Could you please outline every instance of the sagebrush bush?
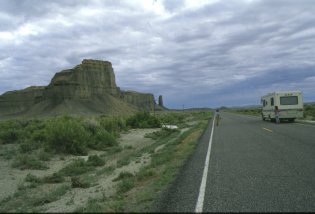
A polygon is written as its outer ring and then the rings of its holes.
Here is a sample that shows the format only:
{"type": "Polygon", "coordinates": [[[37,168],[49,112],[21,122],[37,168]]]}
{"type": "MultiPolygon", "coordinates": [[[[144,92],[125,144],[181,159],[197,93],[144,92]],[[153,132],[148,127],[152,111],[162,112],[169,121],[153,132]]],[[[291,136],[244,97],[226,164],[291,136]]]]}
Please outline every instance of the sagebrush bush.
{"type": "Polygon", "coordinates": [[[159,128],[161,127],[161,123],[159,119],[156,117],[149,114],[151,113],[147,112],[139,112],[134,115],[129,117],[126,121],[126,125],[131,127],[132,128],[159,128]]]}
{"type": "Polygon", "coordinates": [[[122,179],[120,183],[117,186],[117,190],[116,190],[118,194],[122,194],[127,192],[135,186],[135,179],[132,177],[128,178],[122,179]]]}
{"type": "Polygon", "coordinates": [[[85,129],[82,121],[78,119],[67,116],[62,117],[53,119],[47,122],[46,127],[47,143],[47,147],[57,152],[68,153],[76,155],[83,155],[87,154],[87,142],[90,136],[89,132],[85,129]]]}
{"type": "Polygon", "coordinates": [[[62,174],[63,173],[54,173],[51,175],[43,177],[42,181],[46,183],[60,183],[64,182],[65,179],[64,178],[62,174]]]}
{"type": "Polygon", "coordinates": [[[32,174],[28,173],[25,178],[25,181],[28,182],[37,183],[41,183],[42,182],[40,178],[32,174]]]}
{"type": "Polygon", "coordinates": [[[88,146],[91,148],[98,150],[104,150],[109,147],[116,146],[117,144],[117,142],[115,136],[107,131],[101,128],[99,128],[94,135],[92,135],[88,143],[88,146]]]}
{"type": "Polygon", "coordinates": [[[123,118],[119,117],[100,117],[99,120],[101,127],[103,128],[110,133],[114,135],[117,137],[119,132],[120,132],[127,129],[126,122],[123,118]]]}
{"type": "Polygon", "coordinates": [[[88,157],[87,164],[93,166],[102,166],[106,163],[105,162],[103,159],[96,155],[92,155],[88,157]]]}
{"type": "Polygon", "coordinates": [[[9,121],[4,121],[0,123],[0,141],[5,144],[12,143],[14,143],[18,141],[22,134],[21,133],[23,127],[19,121],[15,120],[7,120],[9,121]]]}
{"type": "Polygon", "coordinates": [[[182,113],[178,113],[172,112],[173,113],[162,114],[159,116],[159,120],[160,119],[162,123],[166,124],[179,125],[183,123],[185,119],[186,116],[187,118],[187,114],[182,113]]]}
{"type": "Polygon", "coordinates": [[[12,167],[22,169],[20,170],[29,169],[38,169],[36,170],[48,169],[48,167],[39,160],[33,156],[25,154],[21,154],[16,156],[12,164],[12,167]]]}
{"type": "Polygon", "coordinates": [[[61,175],[70,176],[74,176],[84,174],[84,173],[89,171],[93,169],[93,167],[89,165],[82,159],[77,159],[75,160],[60,170],[61,175]]]}
{"type": "Polygon", "coordinates": [[[119,181],[117,180],[122,180],[122,179],[134,177],[134,175],[132,173],[124,171],[120,172],[120,173],[117,177],[112,180],[114,182],[119,181]]]}
{"type": "Polygon", "coordinates": [[[74,177],[76,176],[72,177],[71,178],[71,184],[72,188],[88,188],[92,185],[91,184],[89,181],[81,179],[78,177],[74,177]]]}
{"type": "Polygon", "coordinates": [[[314,120],[315,118],[315,104],[306,104],[304,107],[304,118],[306,118],[306,117],[311,119],[314,120]]]}

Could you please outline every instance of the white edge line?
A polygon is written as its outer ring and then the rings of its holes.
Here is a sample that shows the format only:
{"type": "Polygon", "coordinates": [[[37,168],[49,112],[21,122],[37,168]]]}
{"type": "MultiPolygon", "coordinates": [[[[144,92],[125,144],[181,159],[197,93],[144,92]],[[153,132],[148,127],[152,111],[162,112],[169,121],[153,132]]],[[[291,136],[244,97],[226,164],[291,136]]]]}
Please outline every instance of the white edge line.
{"type": "Polygon", "coordinates": [[[211,150],[212,140],[214,128],[214,124],[215,120],[213,119],[212,129],[207,152],[203,174],[201,184],[200,186],[198,199],[196,205],[195,211],[196,213],[200,213],[203,212],[203,208],[205,193],[207,179],[209,164],[211,150]]]}

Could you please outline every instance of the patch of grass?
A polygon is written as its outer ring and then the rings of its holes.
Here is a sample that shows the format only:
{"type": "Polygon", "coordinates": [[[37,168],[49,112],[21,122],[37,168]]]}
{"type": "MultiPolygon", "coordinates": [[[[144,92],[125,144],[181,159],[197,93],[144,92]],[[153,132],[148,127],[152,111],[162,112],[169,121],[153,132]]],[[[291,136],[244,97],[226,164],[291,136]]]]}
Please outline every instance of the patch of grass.
{"type": "Polygon", "coordinates": [[[52,156],[52,154],[48,152],[46,152],[42,150],[38,152],[37,157],[38,155],[39,160],[44,161],[50,161],[52,156]]]}
{"type": "Polygon", "coordinates": [[[35,145],[37,144],[28,140],[23,140],[25,141],[19,144],[19,149],[20,153],[29,153],[34,150],[38,149],[38,145],[35,145]]]}
{"type": "Polygon", "coordinates": [[[105,167],[97,171],[96,174],[98,176],[104,174],[111,174],[115,169],[115,167],[111,166],[107,167],[105,167]]]}
{"type": "Polygon", "coordinates": [[[150,166],[151,167],[145,167],[140,170],[136,177],[137,181],[142,181],[148,178],[150,178],[156,175],[156,171],[150,166]]]}
{"type": "Polygon", "coordinates": [[[106,150],[107,152],[106,156],[107,154],[108,156],[111,155],[118,153],[124,150],[123,149],[121,146],[115,146],[113,147],[112,147],[106,150]]]}
{"type": "Polygon", "coordinates": [[[25,187],[35,188],[39,185],[42,184],[42,180],[36,176],[29,173],[29,175],[28,173],[24,180],[26,181],[24,182],[28,182],[28,184],[27,186],[24,184],[23,183],[21,187],[20,185],[18,189],[23,189],[25,187]]]}
{"type": "Polygon", "coordinates": [[[0,152],[0,156],[1,156],[6,160],[10,160],[17,155],[17,152],[15,148],[9,148],[5,147],[1,149],[0,152]]]}
{"type": "Polygon", "coordinates": [[[39,197],[34,198],[31,204],[35,206],[40,206],[45,204],[50,203],[57,200],[67,192],[70,188],[68,185],[63,185],[59,187],[58,187],[54,190],[46,194],[42,195],[39,197]]]}
{"type": "Polygon", "coordinates": [[[132,173],[123,171],[123,172],[120,173],[116,178],[112,180],[114,182],[127,178],[135,177],[134,176],[132,173]]]}
{"type": "Polygon", "coordinates": [[[117,161],[117,168],[119,168],[126,165],[129,165],[131,160],[130,161],[130,157],[127,157],[123,158],[117,161]]]}
{"type": "Polygon", "coordinates": [[[95,168],[89,165],[82,159],[77,159],[75,160],[74,160],[69,164],[63,168],[59,171],[62,175],[69,176],[75,176],[83,174],[95,168]]]}
{"type": "Polygon", "coordinates": [[[117,188],[117,192],[118,194],[122,194],[127,192],[132,189],[135,185],[135,179],[131,178],[124,178],[126,179],[122,179],[120,183],[118,183],[117,188]]]}
{"type": "Polygon", "coordinates": [[[25,154],[21,154],[16,156],[13,163],[12,162],[12,167],[22,169],[20,170],[28,169],[32,169],[41,170],[48,169],[48,167],[39,160],[33,156],[31,155],[25,154]]]}
{"type": "Polygon", "coordinates": [[[65,180],[62,174],[60,173],[54,173],[51,175],[43,177],[42,181],[45,183],[61,183],[65,181],[65,180]]]}
{"type": "Polygon", "coordinates": [[[124,149],[128,149],[129,150],[134,148],[130,145],[126,146],[125,145],[124,149]]]}
{"type": "MultiPolygon", "coordinates": [[[[55,188],[49,190],[44,193],[37,188],[32,190],[28,189],[21,189],[14,193],[14,195],[5,199],[0,202],[0,210],[2,213],[13,212],[13,213],[20,212],[34,212],[39,213],[37,212],[42,212],[38,206],[40,206],[58,200],[70,189],[70,185],[62,185],[55,188]]],[[[28,180],[29,179],[34,182],[34,180],[33,176],[29,176],[28,180]]]]}
{"type": "Polygon", "coordinates": [[[83,213],[81,212],[88,213],[103,213],[104,211],[104,202],[99,200],[100,199],[89,198],[87,203],[86,205],[75,210],[75,213],[83,213]]]}
{"type": "Polygon", "coordinates": [[[150,138],[154,140],[163,140],[167,137],[168,137],[173,134],[176,134],[176,136],[179,132],[180,131],[176,129],[172,129],[162,128],[161,130],[150,133],[145,134],[145,137],[150,138]]]}
{"type": "Polygon", "coordinates": [[[72,188],[88,188],[92,185],[91,184],[89,181],[81,179],[82,178],[76,177],[71,177],[71,184],[72,188]]]}
{"type": "Polygon", "coordinates": [[[87,165],[94,166],[102,166],[106,163],[105,162],[103,159],[96,155],[93,155],[89,156],[87,161],[87,165]]]}
{"type": "Polygon", "coordinates": [[[41,183],[42,182],[41,179],[34,175],[29,173],[30,174],[27,174],[26,178],[25,176],[25,180],[26,182],[41,183]]]}
{"type": "Polygon", "coordinates": [[[304,107],[304,118],[306,118],[310,120],[315,120],[315,104],[305,104],[304,107]]]}

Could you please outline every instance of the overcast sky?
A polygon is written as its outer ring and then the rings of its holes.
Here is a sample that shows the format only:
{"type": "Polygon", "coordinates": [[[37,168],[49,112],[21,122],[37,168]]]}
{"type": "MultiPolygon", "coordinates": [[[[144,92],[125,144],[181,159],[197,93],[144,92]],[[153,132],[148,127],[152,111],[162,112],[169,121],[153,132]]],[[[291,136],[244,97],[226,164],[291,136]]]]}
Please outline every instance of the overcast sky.
{"type": "Polygon", "coordinates": [[[266,93],[279,90],[302,90],[305,101],[315,101],[315,0],[146,0],[16,0],[0,0],[0,94],[10,90],[18,90],[33,85],[48,85],[54,74],[64,69],[72,68],[84,59],[95,59],[111,61],[115,72],[117,85],[126,90],[153,93],[156,99],[162,94],[166,106],[172,108],[205,107],[234,106],[260,104],[260,97],[266,93]]]}

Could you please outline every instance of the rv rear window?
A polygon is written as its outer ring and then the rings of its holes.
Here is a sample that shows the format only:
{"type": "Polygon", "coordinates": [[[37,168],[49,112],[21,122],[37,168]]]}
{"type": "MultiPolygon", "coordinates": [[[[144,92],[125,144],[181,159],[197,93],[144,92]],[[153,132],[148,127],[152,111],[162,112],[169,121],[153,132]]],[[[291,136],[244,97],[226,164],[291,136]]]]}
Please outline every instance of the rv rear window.
{"type": "Polygon", "coordinates": [[[296,96],[283,96],[285,97],[280,97],[280,105],[297,105],[298,103],[298,97],[296,96]]]}

